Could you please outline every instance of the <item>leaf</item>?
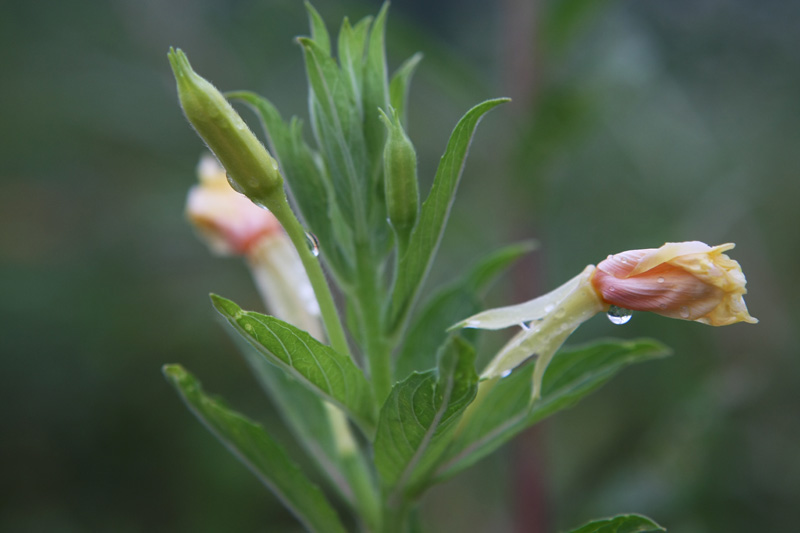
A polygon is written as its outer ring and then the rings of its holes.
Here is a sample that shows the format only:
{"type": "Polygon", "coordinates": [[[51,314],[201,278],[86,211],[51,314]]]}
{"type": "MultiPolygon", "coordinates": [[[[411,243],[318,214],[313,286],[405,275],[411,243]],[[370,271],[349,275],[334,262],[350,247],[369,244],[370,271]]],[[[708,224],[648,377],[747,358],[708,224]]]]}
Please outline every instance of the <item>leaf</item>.
{"type": "Polygon", "coordinates": [[[276,406],[282,418],[298,441],[326,475],[345,500],[357,505],[353,488],[346,476],[346,472],[350,465],[339,452],[337,441],[334,435],[328,410],[324,402],[316,394],[278,367],[272,364],[240,336],[235,335],[235,340],[258,382],[276,406]]]}
{"type": "Polygon", "coordinates": [[[479,120],[486,112],[509,99],[502,98],[486,101],[474,107],[465,114],[454,129],[438,168],[431,191],[422,206],[418,223],[412,233],[408,250],[398,262],[397,275],[394,285],[390,315],[390,325],[392,332],[400,329],[412,306],[423,282],[427,275],[442,235],[462,172],[471,139],[479,120]]]}
{"type": "Polygon", "coordinates": [[[248,91],[226,92],[227,99],[244,102],[259,115],[266,134],[269,147],[281,166],[282,172],[293,194],[294,199],[309,230],[316,235],[320,243],[322,257],[331,268],[338,279],[350,279],[352,266],[348,259],[349,255],[343,251],[339,244],[344,245],[353,239],[351,235],[334,235],[334,229],[331,223],[330,186],[327,177],[314,161],[314,153],[302,138],[302,123],[296,119],[287,125],[274,105],[267,99],[248,91]]]}
{"type": "Polygon", "coordinates": [[[666,532],[667,530],[645,516],[634,514],[628,514],[626,515],[620,515],[610,518],[595,520],[569,532],[571,533],[653,533],[666,532]]]}
{"type": "Polygon", "coordinates": [[[477,388],[477,376],[474,369],[474,351],[469,344],[457,337],[451,337],[450,342],[446,344],[440,352],[438,369],[422,373],[415,373],[394,387],[381,411],[375,438],[375,461],[384,489],[390,491],[389,498],[390,503],[412,496],[422,488],[425,480],[448,444],[462,412],[475,396],[477,388]]]}
{"type": "Polygon", "coordinates": [[[301,37],[297,40],[303,47],[307,74],[312,93],[310,104],[315,134],[330,176],[338,206],[351,227],[366,225],[366,203],[369,188],[366,183],[367,157],[359,106],[349,89],[349,84],[333,59],[325,54],[313,40],[301,37]]]}
{"type": "Polygon", "coordinates": [[[381,162],[386,135],[386,131],[379,117],[379,109],[387,109],[389,102],[389,90],[388,86],[385,47],[385,27],[389,4],[387,0],[382,6],[372,25],[367,45],[364,69],[363,86],[363,107],[364,111],[363,124],[364,137],[367,149],[368,167],[371,179],[371,186],[376,183],[380,175],[382,167],[381,162]]]}
{"type": "Polygon", "coordinates": [[[577,347],[563,347],[551,361],[544,376],[541,399],[530,405],[533,365],[527,364],[515,370],[509,377],[481,382],[482,389],[479,403],[475,403],[459,428],[457,437],[447,452],[447,458],[437,472],[437,480],[445,479],[466,468],[496,449],[526,428],[559,411],[572,406],[585,396],[598,388],[627,366],[636,363],[663,357],[670,353],[669,349],[659,342],[649,339],[631,340],[604,340],[577,347]]]}
{"type": "Polygon", "coordinates": [[[310,531],[329,532],[346,532],[345,528],[334,510],[318,487],[309,481],[300,469],[288,456],[282,447],[268,435],[262,426],[227,408],[219,401],[211,398],[204,393],[199,382],[179,365],[166,365],[163,369],[164,375],[178,390],[187,406],[208,429],[277,496],[310,531]]]}
{"type": "Polygon", "coordinates": [[[417,53],[408,59],[397,69],[393,75],[389,85],[390,103],[392,107],[396,110],[401,119],[403,125],[407,130],[407,101],[410,82],[411,78],[423,56],[421,53],[417,53]]]}
{"type": "MultiPolygon", "coordinates": [[[[395,376],[402,380],[415,370],[426,370],[435,366],[435,355],[446,334],[446,330],[454,321],[477,312],[480,308],[480,293],[501,273],[520,257],[534,249],[536,245],[532,240],[507,246],[493,252],[471,267],[469,272],[454,283],[437,292],[424,306],[416,316],[408,331],[404,336],[404,342],[395,364],[395,376]]],[[[464,331],[461,335],[472,333],[464,331]]]]}
{"type": "Polygon", "coordinates": [[[337,52],[341,70],[350,87],[351,94],[358,107],[359,112],[363,119],[363,107],[362,98],[364,63],[363,61],[366,41],[371,21],[371,17],[366,17],[357,23],[354,27],[350,25],[349,20],[344,18],[339,34],[337,52]]]}
{"type": "Polygon", "coordinates": [[[276,318],[251,311],[244,311],[232,301],[212,294],[211,298],[214,306],[242,336],[270,362],[294,377],[322,398],[339,406],[369,435],[374,425],[373,403],[370,386],[362,372],[347,355],[343,355],[315,339],[309,334],[276,318]]]}
{"type": "Polygon", "coordinates": [[[327,55],[330,56],[331,48],[330,37],[324,21],[316,9],[315,9],[310,2],[306,1],[305,6],[308,12],[312,38],[327,55]]]}

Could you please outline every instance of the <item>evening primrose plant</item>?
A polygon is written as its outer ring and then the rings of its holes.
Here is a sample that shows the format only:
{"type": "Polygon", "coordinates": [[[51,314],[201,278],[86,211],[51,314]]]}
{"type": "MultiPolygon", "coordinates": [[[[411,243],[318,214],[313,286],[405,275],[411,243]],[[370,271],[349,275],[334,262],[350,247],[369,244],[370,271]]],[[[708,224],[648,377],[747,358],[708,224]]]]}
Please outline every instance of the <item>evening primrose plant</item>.
{"type": "MultiPolygon", "coordinates": [[[[212,304],[239,336],[243,356],[311,462],[324,486],[319,488],[265,429],[204,392],[197,380],[179,365],[165,365],[164,373],[196,416],[286,505],[308,531],[402,532],[420,528],[413,510],[428,488],[461,472],[527,428],[580,400],[630,364],[662,357],[669,351],[654,339],[605,340],[582,346],[562,346],[581,323],[602,312],[622,324],[634,309],[717,326],[753,320],[744,303],[745,279],[737,263],[724,254],[734,245],[708,246],[700,242],[670,243],[656,249],[626,251],[589,266],[551,293],[521,304],[481,311],[480,298],[489,284],[532,246],[525,242],[492,252],[445,286],[422,289],[440,243],[476,125],[486,113],[509,99],[490,99],[471,108],[455,126],[428,192],[420,192],[415,148],[405,130],[408,87],[420,56],[413,56],[388,77],[384,43],[387,8],[356,23],[342,21],[334,53],[328,29],[316,11],[308,4],[312,36],[297,38],[305,59],[309,90],[310,143],[300,118],[285,119],[267,99],[246,91],[223,94],[193,70],[184,51],[170,49],[169,56],[184,114],[210,150],[198,164],[199,182],[189,193],[185,212],[213,253],[243,257],[270,314],[247,311],[222,296],[211,295],[212,304]],[[475,367],[476,330],[514,328],[518,330],[482,370],[475,367]],[[246,104],[260,117],[268,143],[264,146],[230,103],[246,104]]],[[[588,523],[574,531],[664,531],[653,520],[637,515],[622,515],[588,523]]]]}

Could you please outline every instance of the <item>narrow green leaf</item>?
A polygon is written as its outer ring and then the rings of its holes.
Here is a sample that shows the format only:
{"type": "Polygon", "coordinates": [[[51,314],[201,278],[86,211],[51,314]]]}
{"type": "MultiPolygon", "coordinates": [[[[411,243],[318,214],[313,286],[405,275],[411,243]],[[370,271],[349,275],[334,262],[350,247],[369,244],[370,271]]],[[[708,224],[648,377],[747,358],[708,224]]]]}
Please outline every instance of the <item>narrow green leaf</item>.
{"type": "Polygon", "coordinates": [[[164,375],[175,387],[188,407],[206,427],[286,505],[308,530],[318,532],[342,532],[346,531],[335,511],[317,486],[310,482],[299,468],[288,456],[282,447],[267,434],[263,427],[224,406],[221,402],[205,395],[199,382],[179,365],[166,365],[163,369],[164,375]]]}
{"type": "Polygon", "coordinates": [[[663,357],[669,354],[669,349],[659,342],[649,339],[632,340],[605,340],[578,347],[563,347],[552,360],[544,376],[541,399],[530,405],[533,365],[527,364],[516,370],[506,378],[486,381],[481,384],[480,400],[473,405],[459,428],[457,437],[447,453],[447,457],[437,472],[438,479],[445,479],[466,468],[496,449],[524,429],[559,411],[572,406],[585,396],[598,388],[627,366],[636,363],[663,357]]]}
{"type": "Polygon", "coordinates": [[[351,94],[358,107],[359,113],[363,116],[362,90],[363,86],[364,59],[365,45],[372,17],[367,17],[351,27],[348,18],[344,19],[339,33],[337,53],[341,70],[350,87],[351,94]]]}
{"type": "Polygon", "coordinates": [[[422,206],[418,223],[411,235],[408,251],[399,259],[393,293],[390,317],[391,328],[395,331],[401,328],[416,298],[422,284],[427,275],[442,236],[462,171],[470,143],[476,127],[480,119],[486,112],[509,99],[502,98],[486,101],[474,107],[465,114],[454,129],[438,168],[431,191],[422,206]]]}
{"type": "Polygon", "coordinates": [[[389,95],[385,48],[385,28],[389,2],[384,2],[371,28],[366,53],[363,86],[363,101],[364,117],[363,128],[369,164],[368,168],[372,177],[372,183],[376,184],[380,175],[381,159],[385,142],[386,132],[384,127],[379,118],[379,109],[388,109],[389,95]]]}
{"type": "Polygon", "coordinates": [[[375,438],[375,461],[384,489],[390,491],[389,497],[390,503],[397,503],[421,490],[430,472],[449,443],[457,423],[466,407],[474,399],[477,388],[477,376],[474,369],[474,351],[469,344],[456,336],[440,350],[438,368],[424,373],[414,373],[405,380],[395,386],[381,411],[375,438]]]}
{"type": "Polygon", "coordinates": [[[528,240],[505,246],[489,254],[472,267],[465,280],[465,284],[470,288],[476,292],[484,291],[497,277],[523,256],[537,249],[539,244],[534,240],[528,240]]]}
{"type": "Polygon", "coordinates": [[[339,452],[326,406],[319,396],[278,367],[272,364],[239,335],[231,332],[242,354],[262,388],[272,401],[284,421],[298,441],[344,499],[356,504],[353,490],[345,475],[346,467],[339,452]]]}
{"type": "Polygon", "coordinates": [[[620,515],[610,518],[595,520],[569,532],[571,533],[657,533],[666,532],[667,530],[650,519],[644,516],[635,514],[629,514],[625,515],[620,515]]]}
{"type": "Polygon", "coordinates": [[[401,119],[403,126],[407,128],[407,103],[410,81],[417,66],[423,57],[421,53],[417,53],[408,59],[396,70],[391,79],[389,87],[390,101],[391,106],[397,111],[401,119]]]}
{"type": "Polygon", "coordinates": [[[314,41],[302,37],[297,40],[303,46],[308,78],[312,92],[310,104],[315,134],[326,163],[340,211],[351,227],[361,226],[366,227],[366,208],[369,188],[366,183],[368,166],[361,115],[343,73],[339,69],[335,61],[324,53],[314,41]]]}
{"type": "MultiPolygon", "coordinates": [[[[492,253],[470,268],[469,272],[460,279],[436,293],[416,315],[408,331],[404,336],[404,342],[396,360],[395,377],[403,379],[415,370],[424,370],[435,366],[434,356],[445,335],[446,330],[458,319],[476,313],[481,309],[480,294],[492,281],[515,261],[535,248],[534,241],[527,241],[505,247],[492,253]]],[[[477,334],[477,330],[464,330],[461,335],[477,334]]]]}
{"type": "Polygon", "coordinates": [[[374,425],[373,402],[369,384],[360,370],[347,355],[340,354],[327,345],[323,344],[304,331],[273,317],[254,312],[244,311],[233,302],[216,295],[210,295],[214,306],[243,337],[271,363],[276,365],[294,377],[321,397],[341,407],[369,435],[374,425]]]}
{"type": "Polygon", "coordinates": [[[312,38],[325,53],[330,57],[331,51],[331,46],[330,37],[324,21],[316,9],[312,5],[310,2],[306,1],[305,4],[306,9],[309,15],[309,20],[312,38]]]}
{"type": "Polygon", "coordinates": [[[318,166],[315,160],[315,154],[302,138],[302,122],[294,118],[290,125],[284,121],[275,106],[267,99],[248,91],[226,93],[227,99],[240,101],[246,104],[258,114],[264,128],[270,150],[279,162],[284,177],[289,186],[294,200],[308,229],[317,236],[320,243],[322,257],[339,280],[350,280],[352,265],[349,259],[352,255],[347,252],[347,245],[352,243],[351,233],[335,234],[335,226],[331,223],[332,217],[331,212],[333,208],[329,181],[323,169],[318,166]]]}

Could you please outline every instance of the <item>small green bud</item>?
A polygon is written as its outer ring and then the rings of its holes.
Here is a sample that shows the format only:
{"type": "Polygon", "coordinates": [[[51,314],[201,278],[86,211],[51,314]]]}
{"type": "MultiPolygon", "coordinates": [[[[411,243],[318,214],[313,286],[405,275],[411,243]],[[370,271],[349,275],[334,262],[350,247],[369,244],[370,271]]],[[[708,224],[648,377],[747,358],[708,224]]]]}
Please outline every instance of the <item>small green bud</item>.
{"type": "Polygon", "coordinates": [[[392,118],[380,110],[382,120],[387,128],[388,133],[384,149],[384,169],[385,193],[388,217],[401,245],[406,243],[411,232],[417,221],[419,205],[419,197],[416,152],[410,140],[403,129],[397,111],[391,108],[392,118]]]}
{"type": "Polygon", "coordinates": [[[177,84],[178,94],[185,116],[225,169],[232,187],[256,202],[269,208],[277,193],[282,195],[283,180],[278,168],[278,164],[223,95],[209,82],[193,71],[183,50],[170,48],[168,56],[177,84]]]}

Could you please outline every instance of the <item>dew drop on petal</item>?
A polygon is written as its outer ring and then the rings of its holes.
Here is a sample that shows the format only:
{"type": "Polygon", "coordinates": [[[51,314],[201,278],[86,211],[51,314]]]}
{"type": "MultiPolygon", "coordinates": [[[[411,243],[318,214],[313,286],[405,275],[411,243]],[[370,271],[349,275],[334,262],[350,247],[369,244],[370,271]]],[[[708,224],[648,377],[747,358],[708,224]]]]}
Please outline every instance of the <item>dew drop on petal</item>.
{"type": "Polygon", "coordinates": [[[555,307],[553,304],[549,304],[544,308],[544,312],[547,314],[548,314],[553,311],[555,307]]]}
{"type": "Polygon", "coordinates": [[[688,306],[681,306],[679,312],[681,317],[687,320],[690,316],[690,312],[688,306]]]}
{"type": "Polygon", "coordinates": [[[658,277],[657,280],[658,283],[660,284],[664,283],[665,279],[662,277],[658,277]]]}
{"type": "Polygon", "coordinates": [[[504,378],[508,376],[512,373],[512,369],[508,369],[504,371],[500,374],[501,379],[502,378],[504,378]]]}
{"type": "Polygon", "coordinates": [[[306,232],[305,234],[308,248],[314,257],[318,257],[320,253],[320,247],[318,238],[312,233],[306,232]]]}
{"type": "Polygon", "coordinates": [[[625,324],[630,321],[633,312],[627,309],[612,305],[607,312],[607,317],[613,324],[617,325],[621,325],[625,324]]]}

